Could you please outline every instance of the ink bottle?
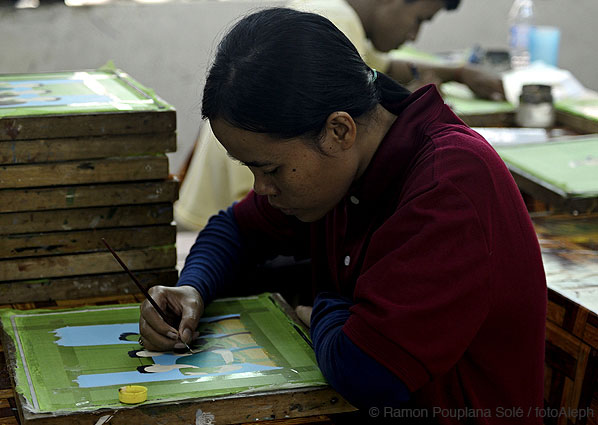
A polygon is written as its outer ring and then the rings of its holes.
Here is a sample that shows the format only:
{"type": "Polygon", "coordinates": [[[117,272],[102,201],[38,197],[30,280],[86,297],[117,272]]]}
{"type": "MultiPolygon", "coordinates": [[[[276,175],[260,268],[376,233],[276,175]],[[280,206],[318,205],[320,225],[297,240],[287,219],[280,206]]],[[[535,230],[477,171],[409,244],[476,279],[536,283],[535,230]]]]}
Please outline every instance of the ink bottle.
{"type": "Polygon", "coordinates": [[[529,84],[523,86],[515,119],[517,124],[522,127],[547,128],[553,126],[555,121],[555,113],[553,103],[553,99],[551,91],[551,86],[539,84],[529,84]]]}

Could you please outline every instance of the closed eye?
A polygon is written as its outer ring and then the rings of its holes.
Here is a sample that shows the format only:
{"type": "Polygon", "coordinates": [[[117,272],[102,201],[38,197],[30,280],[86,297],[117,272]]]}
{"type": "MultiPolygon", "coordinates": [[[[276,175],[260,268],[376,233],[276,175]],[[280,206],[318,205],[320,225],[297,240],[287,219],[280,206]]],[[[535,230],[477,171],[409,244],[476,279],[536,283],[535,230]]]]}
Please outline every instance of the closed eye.
{"type": "Polygon", "coordinates": [[[277,167],[275,168],[270,170],[264,171],[263,172],[264,175],[274,175],[279,169],[279,167],[277,167]]]}

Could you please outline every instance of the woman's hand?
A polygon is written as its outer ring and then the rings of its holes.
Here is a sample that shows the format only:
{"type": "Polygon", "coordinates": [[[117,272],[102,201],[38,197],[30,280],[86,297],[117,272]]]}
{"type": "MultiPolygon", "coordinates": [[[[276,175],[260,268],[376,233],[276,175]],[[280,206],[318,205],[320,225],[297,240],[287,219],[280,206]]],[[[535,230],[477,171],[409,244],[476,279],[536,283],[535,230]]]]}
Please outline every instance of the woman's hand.
{"type": "Polygon", "coordinates": [[[311,321],[312,307],[310,306],[298,305],[295,309],[295,311],[300,320],[309,328],[311,323],[311,321]]]}
{"type": "Polygon", "coordinates": [[[177,343],[188,343],[192,340],[200,318],[204,311],[204,303],[198,291],[190,286],[171,287],[155,286],[149,289],[150,295],[168,316],[166,323],[147,299],[140,305],[140,329],[141,339],[145,348],[151,351],[171,351],[177,343]]]}

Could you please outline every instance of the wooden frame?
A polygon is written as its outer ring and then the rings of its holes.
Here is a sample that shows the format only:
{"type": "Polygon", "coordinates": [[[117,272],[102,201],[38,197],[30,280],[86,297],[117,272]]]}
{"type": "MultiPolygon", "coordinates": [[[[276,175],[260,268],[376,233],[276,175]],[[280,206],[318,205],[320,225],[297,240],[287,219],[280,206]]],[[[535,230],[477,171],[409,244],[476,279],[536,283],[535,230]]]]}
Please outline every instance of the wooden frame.
{"type": "MultiPolygon", "coordinates": [[[[357,410],[328,386],[300,388],[239,394],[238,395],[191,399],[180,402],[167,402],[158,404],[134,406],[130,408],[106,409],[90,413],[50,414],[33,414],[21,408],[25,401],[18,394],[15,398],[19,412],[21,423],[29,425],[46,424],[54,425],[79,424],[130,424],[134,423],[153,424],[175,424],[186,425],[195,423],[234,424],[281,419],[299,418],[309,416],[351,412],[357,410]]],[[[283,307],[283,311],[291,313],[291,317],[298,327],[305,328],[298,320],[294,312],[278,294],[273,294],[273,298],[279,306],[283,307]]],[[[3,342],[8,365],[15,364],[14,349],[6,345],[12,340],[3,337],[3,342]]]]}

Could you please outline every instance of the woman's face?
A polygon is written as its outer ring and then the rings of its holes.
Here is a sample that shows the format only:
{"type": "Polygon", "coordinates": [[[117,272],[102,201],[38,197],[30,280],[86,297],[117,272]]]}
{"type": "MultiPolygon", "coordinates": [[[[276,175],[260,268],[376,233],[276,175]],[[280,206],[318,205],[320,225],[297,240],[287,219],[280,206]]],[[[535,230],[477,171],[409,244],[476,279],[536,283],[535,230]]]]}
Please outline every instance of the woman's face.
{"type": "Polygon", "coordinates": [[[255,178],[254,189],[257,194],[267,196],[270,204],[288,215],[292,215],[305,222],[312,222],[321,218],[342,199],[356,176],[359,160],[356,150],[349,147],[336,137],[334,130],[331,135],[327,130],[321,144],[327,155],[322,154],[305,140],[300,138],[288,139],[277,139],[267,134],[250,132],[233,126],[220,118],[211,122],[213,132],[230,156],[250,168],[255,178]]]}

